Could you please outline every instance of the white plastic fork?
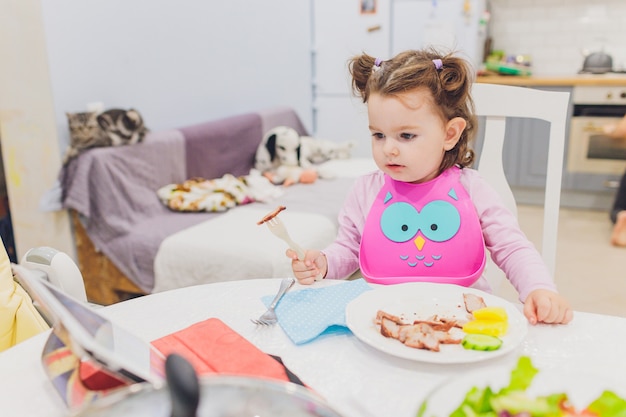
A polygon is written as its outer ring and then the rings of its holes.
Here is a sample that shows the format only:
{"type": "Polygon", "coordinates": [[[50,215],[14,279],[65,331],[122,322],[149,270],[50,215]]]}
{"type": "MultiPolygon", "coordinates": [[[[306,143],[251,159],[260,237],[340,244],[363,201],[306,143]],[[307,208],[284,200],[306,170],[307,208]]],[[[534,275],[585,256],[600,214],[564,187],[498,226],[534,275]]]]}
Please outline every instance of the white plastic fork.
{"type": "Polygon", "coordinates": [[[276,314],[275,309],[280,300],[288,290],[295,282],[295,278],[284,278],[281,282],[278,292],[275,297],[270,304],[267,310],[257,319],[251,319],[252,322],[258,325],[272,325],[277,323],[277,318],[276,314]]]}
{"type": "MultiPolygon", "coordinates": [[[[289,235],[283,222],[276,216],[266,222],[268,227],[272,233],[284,241],[288,244],[289,248],[295,251],[300,261],[303,261],[305,257],[305,253],[301,246],[294,242],[289,235]]],[[[316,282],[317,281],[321,280],[323,276],[319,275],[315,277],[316,282]]]]}
{"type": "Polygon", "coordinates": [[[272,233],[287,243],[289,247],[296,252],[299,260],[304,260],[305,255],[303,250],[298,244],[293,241],[289,235],[283,222],[276,216],[266,222],[268,227],[272,233]]]}

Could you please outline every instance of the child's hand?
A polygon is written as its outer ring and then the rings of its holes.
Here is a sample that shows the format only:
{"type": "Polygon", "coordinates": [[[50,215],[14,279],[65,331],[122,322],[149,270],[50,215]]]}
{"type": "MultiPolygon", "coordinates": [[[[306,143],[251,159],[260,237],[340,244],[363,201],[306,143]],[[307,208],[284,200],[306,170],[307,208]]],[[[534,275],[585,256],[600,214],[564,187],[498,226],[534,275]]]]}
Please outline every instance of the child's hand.
{"type": "Polygon", "coordinates": [[[309,250],[305,251],[305,259],[302,261],[299,260],[295,251],[288,249],[286,252],[287,257],[292,258],[292,269],[296,278],[300,284],[309,285],[315,282],[315,278],[319,275],[323,278],[326,274],[327,270],[327,261],[325,256],[318,250],[309,250]]]}
{"type": "Polygon", "coordinates": [[[558,294],[549,290],[539,289],[531,292],[528,296],[524,304],[524,314],[530,323],[534,325],[540,322],[546,323],[565,324],[571,321],[573,317],[573,312],[567,300],[558,294]]]}

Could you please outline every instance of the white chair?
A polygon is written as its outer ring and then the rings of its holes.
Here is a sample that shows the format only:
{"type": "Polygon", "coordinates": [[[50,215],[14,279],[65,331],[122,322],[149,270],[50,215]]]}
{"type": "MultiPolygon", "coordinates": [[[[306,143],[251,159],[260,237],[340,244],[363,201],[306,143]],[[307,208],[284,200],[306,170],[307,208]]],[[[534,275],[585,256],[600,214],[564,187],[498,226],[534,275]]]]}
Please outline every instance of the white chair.
{"type": "MultiPolygon", "coordinates": [[[[552,276],[554,277],[557,245],[557,233],[560,203],[561,186],[569,94],[565,92],[547,91],[521,87],[475,83],[472,92],[477,116],[485,116],[484,140],[478,160],[477,169],[499,193],[507,207],[517,216],[517,205],[503,169],[503,148],[505,140],[506,117],[520,117],[544,120],[550,123],[550,131],[548,139],[547,175],[545,187],[543,228],[541,254],[552,276]]],[[[504,274],[489,258],[487,266],[486,276],[495,294],[504,279],[504,274]]]]}
{"type": "Polygon", "coordinates": [[[34,270],[42,274],[42,278],[48,281],[59,288],[72,297],[82,302],[87,303],[87,297],[83,277],[78,267],[68,255],[50,247],[43,246],[32,248],[24,255],[20,264],[29,269],[34,270]]]}

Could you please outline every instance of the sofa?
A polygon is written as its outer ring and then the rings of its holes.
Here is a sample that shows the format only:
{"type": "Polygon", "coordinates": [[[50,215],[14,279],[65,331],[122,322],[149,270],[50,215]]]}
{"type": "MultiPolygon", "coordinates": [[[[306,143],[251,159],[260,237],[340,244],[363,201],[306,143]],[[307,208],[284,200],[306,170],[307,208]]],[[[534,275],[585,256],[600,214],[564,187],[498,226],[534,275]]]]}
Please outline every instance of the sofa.
{"type": "Polygon", "coordinates": [[[236,206],[220,212],[183,212],[170,209],[157,197],[157,190],[168,184],[178,184],[195,177],[214,179],[230,174],[238,178],[253,173],[256,152],[265,132],[276,126],[290,126],[303,136],[308,134],[293,108],[277,107],[223,118],[180,128],[149,132],[142,142],[134,145],[96,148],[84,152],[69,162],[61,171],[62,205],[71,215],[76,245],[78,266],[82,273],[89,302],[106,305],[145,294],[186,286],[219,281],[288,276],[292,274],[289,259],[285,256],[286,244],[277,238],[264,226],[257,225],[257,221],[280,205],[287,207],[280,215],[292,238],[305,248],[323,248],[336,237],[338,212],[355,177],[373,168],[373,162],[367,159],[330,160],[324,166],[326,175],[311,184],[300,183],[287,187],[279,186],[272,197],[236,206]]]}

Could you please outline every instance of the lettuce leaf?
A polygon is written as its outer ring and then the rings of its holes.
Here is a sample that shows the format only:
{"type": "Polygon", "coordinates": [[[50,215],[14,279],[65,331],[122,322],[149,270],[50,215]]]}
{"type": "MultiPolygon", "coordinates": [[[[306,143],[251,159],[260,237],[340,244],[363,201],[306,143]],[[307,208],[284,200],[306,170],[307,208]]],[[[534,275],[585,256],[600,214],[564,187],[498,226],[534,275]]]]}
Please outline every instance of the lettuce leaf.
{"type": "Polygon", "coordinates": [[[509,385],[500,390],[499,394],[502,394],[513,391],[525,391],[531,384],[535,376],[538,372],[538,369],[533,366],[530,357],[526,356],[521,356],[518,360],[517,366],[512,370],[509,385]]]}
{"type": "MultiPolygon", "coordinates": [[[[496,417],[503,415],[529,414],[535,417],[550,417],[564,415],[562,405],[568,401],[567,394],[559,393],[529,399],[526,392],[539,370],[533,366],[529,356],[521,356],[518,360],[516,367],[512,370],[510,380],[508,385],[495,392],[489,386],[484,388],[474,386],[467,392],[462,403],[448,417],[496,417]]],[[[606,390],[587,407],[585,411],[600,417],[626,417],[626,401],[613,392],[606,390]]],[[[425,408],[417,416],[422,416],[425,408]]]]}
{"type": "Polygon", "coordinates": [[[586,408],[587,410],[601,417],[626,417],[626,401],[613,392],[606,390],[586,408]]]}

